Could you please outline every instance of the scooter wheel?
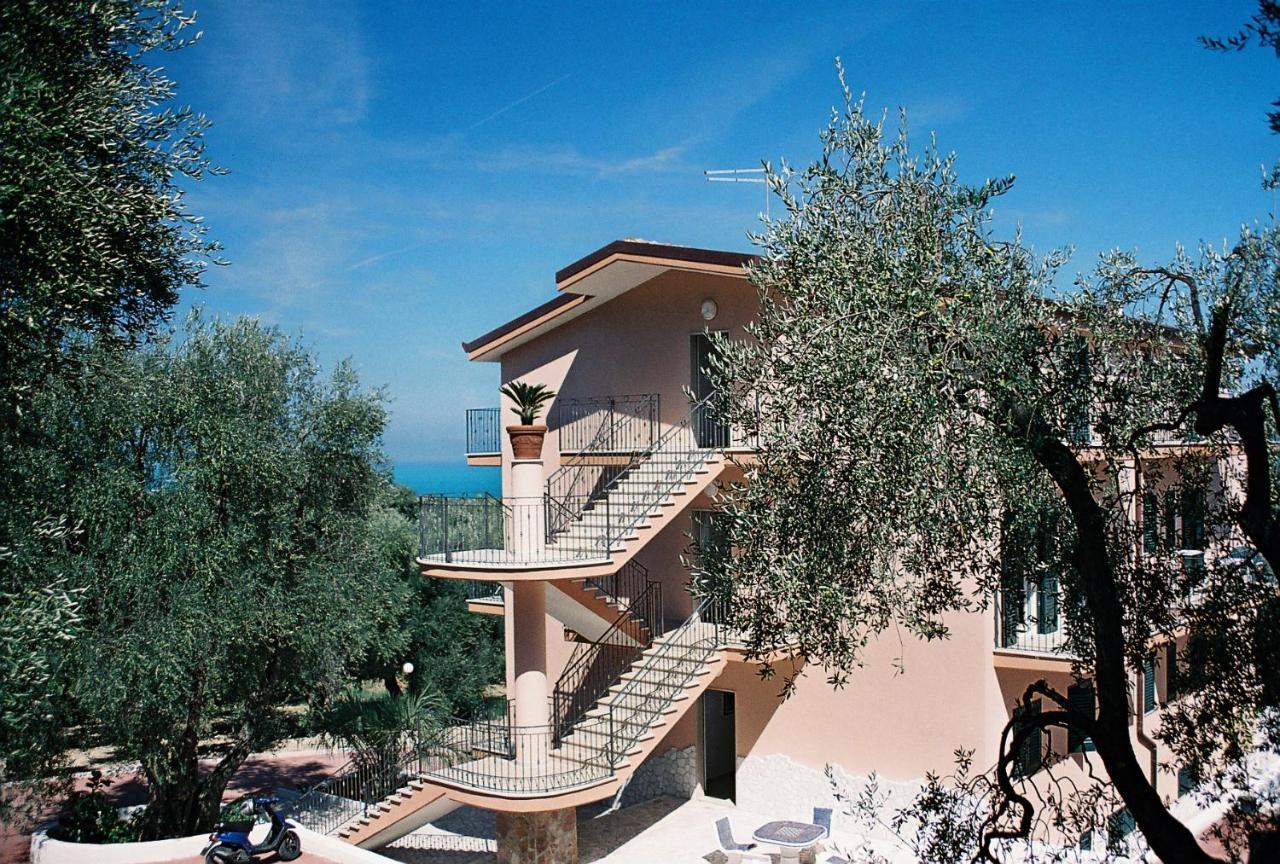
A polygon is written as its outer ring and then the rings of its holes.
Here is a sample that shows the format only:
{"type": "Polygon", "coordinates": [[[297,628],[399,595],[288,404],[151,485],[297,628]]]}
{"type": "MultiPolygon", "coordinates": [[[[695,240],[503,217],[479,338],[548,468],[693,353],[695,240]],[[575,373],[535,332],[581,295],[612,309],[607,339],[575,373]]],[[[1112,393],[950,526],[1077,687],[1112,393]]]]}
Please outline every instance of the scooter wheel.
{"type": "Polygon", "coordinates": [[[284,861],[291,861],[297,859],[301,854],[301,848],[300,839],[295,831],[289,830],[285,834],[277,851],[279,860],[284,861]]]}
{"type": "Polygon", "coordinates": [[[218,845],[209,850],[205,857],[206,864],[248,864],[250,858],[241,848],[230,845],[218,845]]]}

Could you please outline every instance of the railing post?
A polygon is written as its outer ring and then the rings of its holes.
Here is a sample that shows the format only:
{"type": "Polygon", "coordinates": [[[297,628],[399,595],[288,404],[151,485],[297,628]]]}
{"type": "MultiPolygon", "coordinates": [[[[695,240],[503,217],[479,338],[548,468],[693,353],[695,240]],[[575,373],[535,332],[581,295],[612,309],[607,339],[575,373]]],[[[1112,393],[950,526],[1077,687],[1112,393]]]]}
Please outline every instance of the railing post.
{"type": "Polygon", "coordinates": [[[448,500],[446,496],[441,496],[440,501],[441,527],[441,533],[443,549],[446,563],[452,562],[452,553],[449,542],[448,533],[448,500]]]}
{"type": "Polygon", "coordinates": [[[483,499],[483,514],[484,532],[483,536],[485,544],[491,544],[489,513],[489,496],[487,492],[483,499]]]}
{"type": "Polygon", "coordinates": [[[425,519],[424,513],[426,505],[426,498],[420,495],[419,500],[418,527],[419,539],[418,551],[419,549],[419,558],[424,558],[426,554],[426,542],[425,519]]]}

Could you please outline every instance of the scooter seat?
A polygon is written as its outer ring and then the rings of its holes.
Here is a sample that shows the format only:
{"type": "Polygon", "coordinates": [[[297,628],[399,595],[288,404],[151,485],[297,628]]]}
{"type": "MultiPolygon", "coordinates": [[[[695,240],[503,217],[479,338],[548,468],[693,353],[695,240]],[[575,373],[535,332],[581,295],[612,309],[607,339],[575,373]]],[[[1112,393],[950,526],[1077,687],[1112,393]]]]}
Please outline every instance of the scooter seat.
{"type": "Polygon", "coordinates": [[[215,833],[242,833],[246,834],[250,832],[254,826],[254,822],[250,821],[231,822],[219,823],[215,828],[215,833]]]}

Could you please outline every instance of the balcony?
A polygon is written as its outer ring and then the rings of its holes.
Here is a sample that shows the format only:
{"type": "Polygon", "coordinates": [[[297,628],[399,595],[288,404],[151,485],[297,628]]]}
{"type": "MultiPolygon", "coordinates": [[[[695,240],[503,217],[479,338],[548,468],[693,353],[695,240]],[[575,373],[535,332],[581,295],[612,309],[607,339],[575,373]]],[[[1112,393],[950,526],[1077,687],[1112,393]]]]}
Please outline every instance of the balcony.
{"type": "Polygon", "coordinates": [[[658,439],[660,418],[660,397],[656,394],[635,394],[565,399],[557,399],[551,412],[549,425],[555,430],[561,454],[629,454],[643,452],[658,439]]]}
{"type": "Polygon", "coordinates": [[[426,496],[420,499],[419,520],[419,558],[423,563],[465,565],[468,569],[501,571],[507,569],[541,566],[556,567],[605,562],[618,538],[620,523],[605,505],[598,513],[584,501],[553,502],[546,497],[530,498],[498,498],[487,494],[478,496],[426,496]],[[574,531],[548,531],[549,511],[556,503],[560,506],[581,508],[574,531]]]}
{"type": "Polygon", "coordinates": [[[998,665],[1009,665],[1039,668],[1047,662],[1051,664],[1069,663],[1074,657],[1066,651],[1065,615],[1061,607],[1057,579],[1046,575],[1037,582],[1028,582],[1014,590],[1009,588],[997,592],[995,599],[995,621],[994,648],[998,665]]]}
{"type": "Polygon", "coordinates": [[[501,430],[500,409],[495,407],[466,409],[466,455],[468,464],[475,465],[495,466],[500,464],[501,442],[500,434],[501,430]]]}

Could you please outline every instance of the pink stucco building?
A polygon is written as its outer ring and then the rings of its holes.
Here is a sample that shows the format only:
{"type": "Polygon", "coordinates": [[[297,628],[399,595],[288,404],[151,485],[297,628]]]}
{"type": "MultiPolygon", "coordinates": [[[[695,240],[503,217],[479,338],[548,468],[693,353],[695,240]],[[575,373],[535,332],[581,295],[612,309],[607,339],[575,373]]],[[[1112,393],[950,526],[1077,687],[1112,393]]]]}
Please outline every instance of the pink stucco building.
{"type": "MultiPolygon", "coordinates": [[[[764,680],[709,607],[697,607],[687,589],[689,537],[708,530],[714,486],[732,479],[751,454],[750,442],[691,410],[688,394],[706,392],[700,371],[707,328],[739,336],[757,311],[756,291],[744,276],[745,254],[618,240],[557,272],[555,298],[463,346],[472,361],[496,364],[493,384],[514,380],[546,384],[558,393],[544,417],[549,429],[539,459],[515,460],[502,427],[513,420],[507,405],[468,412],[468,460],[502,467],[503,498],[425,501],[420,561],[423,577],[473,581],[474,612],[505,615],[510,716],[455,729],[457,760],[431,769],[418,791],[363,822],[349,838],[368,846],[460,802],[495,810],[508,848],[533,843],[548,860],[572,860],[573,806],[620,795],[624,801],[662,794],[727,796],[751,811],[797,817],[834,803],[826,765],[855,788],[872,772],[906,796],[928,770],[947,771],[957,748],[972,749],[978,768],[994,764],[999,733],[1027,684],[1042,676],[1066,692],[1071,683],[1071,659],[1058,652],[1062,616],[1055,583],[1018,586],[982,614],[953,615],[950,639],[929,644],[888,639],[874,645],[845,688],[834,691],[821,673],[801,670],[797,692],[784,702],[777,680],[764,680]]],[[[1162,646],[1151,666],[1134,671],[1134,739],[1165,796],[1178,795],[1178,777],[1155,767],[1170,757],[1151,740],[1173,680],[1167,673],[1173,649],[1162,646]]],[[[1205,543],[1191,511],[1169,511],[1152,541],[1179,547],[1205,543]]],[[[1049,737],[1042,746],[1065,756],[1067,772],[1089,744],[1049,737]]],[[[1158,493],[1169,461],[1150,453],[1143,487],[1158,493]]]]}

